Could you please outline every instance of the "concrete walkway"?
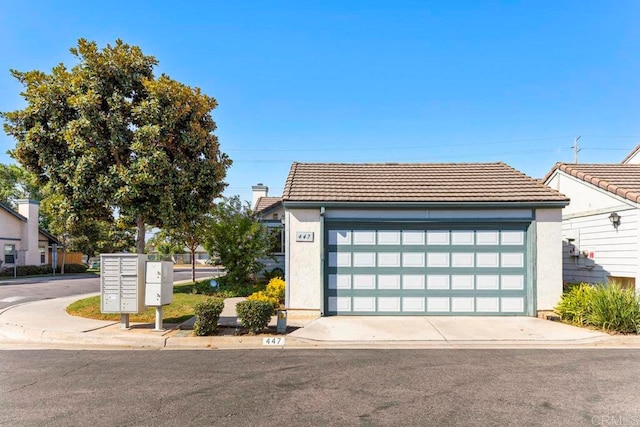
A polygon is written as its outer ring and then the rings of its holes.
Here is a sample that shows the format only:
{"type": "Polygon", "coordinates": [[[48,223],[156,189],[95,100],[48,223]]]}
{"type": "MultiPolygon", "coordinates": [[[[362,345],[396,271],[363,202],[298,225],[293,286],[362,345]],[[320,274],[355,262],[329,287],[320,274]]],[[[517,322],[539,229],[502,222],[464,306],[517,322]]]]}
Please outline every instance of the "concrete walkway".
{"type": "MultiPolygon", "coordinates": [[[[287,324],[299,328],[285,336],[285,345],[272,348],[509,348],[586,348],[640,348],[640,336],[613,336],[600,332],[535,318],[521,317],[374,317],[338,316],[315,319],[290,317],[287,324]]],[[[266,335],[253,336],[228,334],[210,337],[196,337],[177,327],[161,332],[152,331],[154,324],[132,324],[130,330],[122,330],[119,323],[72,317],[64,309],[71,303],[96,293],[27,303],[10,307],[0,312],[0,344],[35,344],[42,347],[103,348],[208,349],[236,349],[263,348],[263,339],[266,335]]],[[[244,298],[226,299],[220,323],[228,333],[236,325],[235,304],[244,298]]]]}

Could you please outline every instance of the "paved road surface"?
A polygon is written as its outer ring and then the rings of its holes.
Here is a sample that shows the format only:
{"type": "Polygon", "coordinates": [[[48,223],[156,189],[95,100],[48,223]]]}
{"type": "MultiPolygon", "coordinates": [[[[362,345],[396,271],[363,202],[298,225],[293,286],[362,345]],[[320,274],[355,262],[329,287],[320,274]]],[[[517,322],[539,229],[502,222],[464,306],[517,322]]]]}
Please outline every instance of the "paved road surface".
{"type": "MultiPolygon", "coordinates": [[[[19,284],[13,284],[0,281],[0,309],[24,302],[55,298],[94,292],[100,292],[99,276],[75,275],[70,276],[44,277],[37,277],[21,279],[19,284]]],[[[180,269],[174,271],[174,281],[189,280],[191,277],[191,269],[180,269]]],[[[216,270],[213,268],[199,268],[195,270],[197,278],[213,276],[216,270]]]]}
{"type": "Polygon", "coordinates": [[[37,351],[0,351],[0,425],[57,425],[184,426],[197,425],[260,426],[305,426],[476,425],[631,426],[640,424],[640,353],[636,350],[272,350],[238,351],[37,351]]]}

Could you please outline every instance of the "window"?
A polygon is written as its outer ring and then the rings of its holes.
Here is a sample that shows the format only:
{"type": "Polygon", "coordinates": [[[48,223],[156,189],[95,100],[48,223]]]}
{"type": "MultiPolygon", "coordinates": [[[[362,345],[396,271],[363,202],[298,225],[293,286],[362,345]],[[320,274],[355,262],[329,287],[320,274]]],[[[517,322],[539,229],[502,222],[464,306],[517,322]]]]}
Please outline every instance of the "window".
{"type": "Polygon", "coordinates": [[[39,246],[40,258],[40,264],[42,264],[42,265],[46,264],[46,248],[43,246],[39,246]]]}
{"type": "Polygon", "coordinates": [[[283,227],[270,228],[270,232],[275,236],[274,241],[274,245],[271,251],[273,253],[284,253],[285,232],[283,227]]]}
{"type": "Polygon", "coordinates": [[[5,251],[4,256],[4,263],[7,264],[14,264],[15,262],[15,246],[16,245],[13,244],[9,245],[5,245],[4,247],[5,251]]]}

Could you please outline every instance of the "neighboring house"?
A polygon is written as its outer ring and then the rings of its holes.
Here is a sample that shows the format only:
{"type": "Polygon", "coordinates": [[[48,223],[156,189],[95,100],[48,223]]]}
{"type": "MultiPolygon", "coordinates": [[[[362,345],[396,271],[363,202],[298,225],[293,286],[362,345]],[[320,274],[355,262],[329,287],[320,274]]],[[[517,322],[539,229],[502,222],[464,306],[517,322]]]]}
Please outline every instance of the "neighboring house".
{"type": "Polygon", "coordinates": [[[57,240],[50,234],[38,226],[39,214],[39,202],[32,200],[23,199],[15,201],[18,205],[18,212],[0,202],[0,261],[2,261],[2,268],[18,265],[42,265],[50,263],[50,252],[52,244],[58,244],[57,240]]]}
{"type": "Polygon", "coordinates": [[[546,184],[570,197],[571,202],[563,211],[563,279],[567,282],[576,282],[605,283],[614,281],[626,287],[635,288],[640,278],[640,147],[639,145],[621,164],[556,164],[543,180],[546,184]]]}
{"type": "MultiPolygon", "coordinates": [[[[203,265],[208,263],[211,258],[206,250],[203,246],[199,245],[196,249],[195,254],[195,263],[203,265]]],[[[173,259],[176,264],[191,264],[191,254],[189,248],[185,247],[184,249],[184,253],[178,254],[173,255],[173,259]]]]}
{"type": "Polygon", "coordinates": [[[285,241],[285,237],[283,224],[284,220],[284,209],[281,197],[268,197],[268,187],[260,183],[252,187],[253,197],[253,209],[260,221],[266,225],[272,232],[277,234],[277,240],[272,252],[273,259],[268,259],[262,260],[265,264],[265,270],[270,272],[275,268],[285,269],[285,256],[284,251],[285,241]]]}
{"type": "Polygon", "coordinates": [[[286,234],[286,305],[293,312],[300,310],[320,315],[537,315],[537,311],[553,309],[559,300],[562,290],[562,268],[561,209],[570,202],[567,197],[503,163],[431,164],[359,164],[293,163],[283,193],[286,234]]]}
{"type": "Polygon", "coordinates": [[[639,143],[625,158],[621,163],[624,164],[640,164],[640,145],[639,143]]]}

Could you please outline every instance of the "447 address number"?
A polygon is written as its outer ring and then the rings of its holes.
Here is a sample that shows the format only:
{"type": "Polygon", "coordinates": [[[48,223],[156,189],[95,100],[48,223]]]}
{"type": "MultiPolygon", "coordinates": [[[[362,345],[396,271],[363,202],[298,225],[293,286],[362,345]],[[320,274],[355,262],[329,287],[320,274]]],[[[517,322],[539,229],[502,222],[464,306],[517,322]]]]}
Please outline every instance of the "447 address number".
{"type": "Polygon", "coordinates": [[[285,342],[285,338],[283,337],[266,337],[268,338],[263,338],[263,345],[268,346],[284,346],[285,342]]]}

